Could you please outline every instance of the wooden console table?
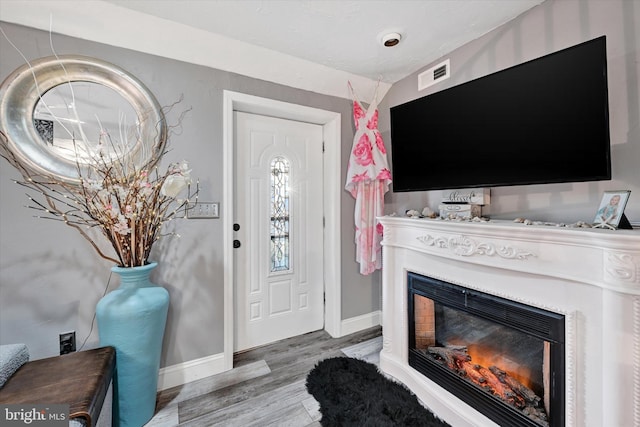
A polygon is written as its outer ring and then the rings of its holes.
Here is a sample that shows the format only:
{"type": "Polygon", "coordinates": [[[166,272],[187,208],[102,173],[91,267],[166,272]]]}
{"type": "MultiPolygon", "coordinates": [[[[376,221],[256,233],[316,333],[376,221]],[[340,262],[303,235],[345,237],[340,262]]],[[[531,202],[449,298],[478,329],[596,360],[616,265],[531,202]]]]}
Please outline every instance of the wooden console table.
{"type": "Polygon", "coordinates": [[[7,404],[66,404],[70,405],[69,419],[85,417],[87,427],[94,426],[99,415],[115,370],[115,349],[111,347],[102,347],[95,349],[71,353],[64,355],[28,362],[18,369],[0,390],[0,403],[7,404]]]}

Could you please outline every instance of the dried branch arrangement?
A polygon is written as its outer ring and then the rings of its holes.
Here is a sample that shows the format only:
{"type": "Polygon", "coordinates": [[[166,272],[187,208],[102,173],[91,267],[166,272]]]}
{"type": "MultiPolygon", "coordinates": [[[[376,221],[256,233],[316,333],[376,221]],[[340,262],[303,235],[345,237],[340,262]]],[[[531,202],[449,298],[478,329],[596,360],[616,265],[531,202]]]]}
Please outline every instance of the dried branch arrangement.
{"type": "Polygon", "coordinates": [[[37,217],[61,221],[77,230],[94,248],[101,257],[112,261],[122,267],[142,266],[149,262],[149,255],[154,243],[163,236],[162,227],[173,219],[185,216],[190,202],[196,201],[199,189],[198,182],[193,188],[187,161],[170,164],[162,174],[156,165],[157,158],[140,167],[125,155],[105,155],[106,151],[113,151],[118,144],[112,144],[109,134],[105,132],[101,135],[97,150],[77,149],[78,156],[82,156],[82,169],[77,159],[80,184],[72,184],[46,176],[36,175],[12,153],[6,135],[0,130],[0,155],[19,171],[23,178],[14,182],[30,190],[27,195],[30,202],[27,207],[38,211],[37,217]],[[104,236],[112,246],[116,256],[104,253],[95,240],[98,235],[104,236]],[[101,146],[110,146],[112,150],[101,150],[101,146]]]}

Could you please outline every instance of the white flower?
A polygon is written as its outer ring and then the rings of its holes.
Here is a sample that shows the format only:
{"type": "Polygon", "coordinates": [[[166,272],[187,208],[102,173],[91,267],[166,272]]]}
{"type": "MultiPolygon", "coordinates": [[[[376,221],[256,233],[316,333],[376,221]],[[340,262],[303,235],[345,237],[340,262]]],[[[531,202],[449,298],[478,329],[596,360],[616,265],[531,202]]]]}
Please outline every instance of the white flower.
{"type": "Polygon", "coordinates": [[[125,217],[129,219],[134,218],[134,214],[135,214],[133,206],[129,205],[126,205],[125,207],[125,211],[124,213],[125,217]]]}
{"type": "Polygon", "coordinates": [[[102,181],[94,180],[87,180],[83,182],[85,188],[92,191],[99,191],[103,189],[102,185],[102,181]]]}
{"type": "Polygon", "coordinates": [[[121,215],[118,205],[114,205],[110,203],[109,203],[105,205],[105,210],[107,214],[110,218],[115,219],[119,218],[121,215]]]}
{"type": "Polygon", "coordinates": [[[162,186],[160,191],[162,195],[168,197],[172,198],[176,198],[181,191],[191,184],[191,178],[187,175],[176,174],[178,175],[171,175],[166,178],[162,186]]]}
{"type": "Polygon", "coordinates": [[[187,160],[183,160],[180,162],[171,164],[168,169],[172,172],[174,173],[178,173],[182,175],[187,176],[190,174],[191,170],[189,169],[189,165],[187,160]]]}
{"type": "Polygon", "coordinates": [[[122,235],[128,235],[131,231],[131,230],[126,219],[123,215],[119,215],[118,218],[118,222],[115,224],[113,226],[114,231],[122,235]]]}
{"type": "Polygon", "coordinates": [[[114,191],[120,199],[124,199],[127,197],[129,190],[129,189],[124,187],[120,185],[114,185],[113,188],[114,191]]]}
{"type": "Polygon", "coordinates": [[[153,187],[151,183],[147,182],[141,182],[139,186],[140,190],[139,191],[139,197],[141,197],[145,198],[149,196],[153,193],[153,187]]]}

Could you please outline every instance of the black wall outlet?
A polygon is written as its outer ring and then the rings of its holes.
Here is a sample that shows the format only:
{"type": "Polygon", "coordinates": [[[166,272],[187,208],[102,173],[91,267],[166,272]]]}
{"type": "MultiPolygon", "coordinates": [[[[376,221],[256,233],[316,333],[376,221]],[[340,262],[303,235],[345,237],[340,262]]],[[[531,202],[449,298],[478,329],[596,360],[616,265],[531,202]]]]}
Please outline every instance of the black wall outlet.
{"type": "Polygon", "coordinates": [[[76,338],[75,331],[70,332],[59,334],[60,355],[61,355],[77,351],[76,350],[76,338]]]}

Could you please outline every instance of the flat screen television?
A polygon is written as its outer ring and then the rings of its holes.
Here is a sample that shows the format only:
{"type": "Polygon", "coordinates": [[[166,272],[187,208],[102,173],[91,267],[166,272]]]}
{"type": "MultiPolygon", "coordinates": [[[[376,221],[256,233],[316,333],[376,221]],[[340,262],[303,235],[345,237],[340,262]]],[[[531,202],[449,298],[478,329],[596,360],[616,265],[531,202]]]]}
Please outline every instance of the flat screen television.
{"type": "Polygon", "coordinates": [[[611,172],[606,47],[606,36],[601,37],[432,94],[391,108],[390,112],[393,191],[397,192],[609,180],[611,172]]]}

